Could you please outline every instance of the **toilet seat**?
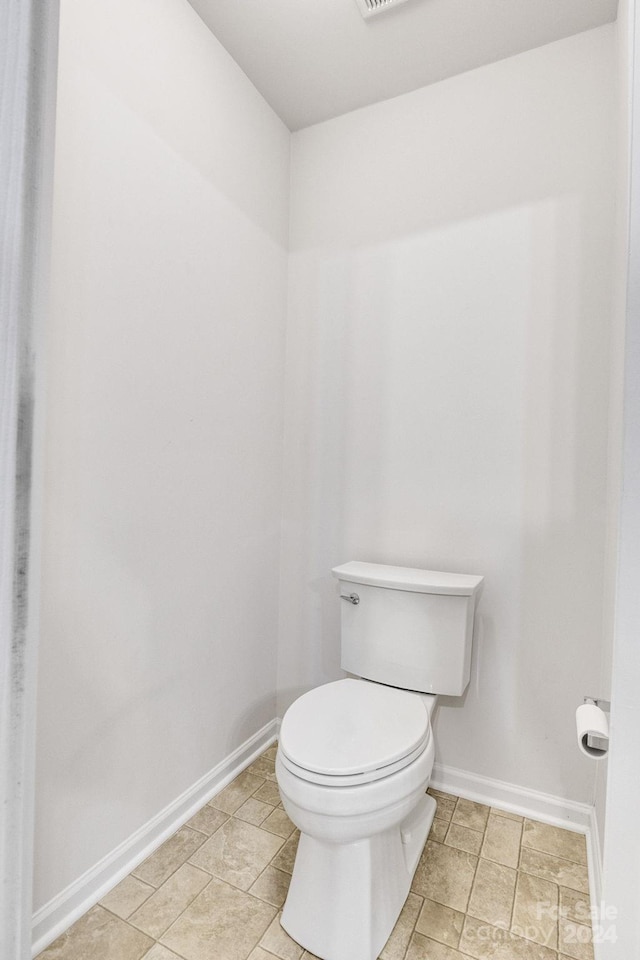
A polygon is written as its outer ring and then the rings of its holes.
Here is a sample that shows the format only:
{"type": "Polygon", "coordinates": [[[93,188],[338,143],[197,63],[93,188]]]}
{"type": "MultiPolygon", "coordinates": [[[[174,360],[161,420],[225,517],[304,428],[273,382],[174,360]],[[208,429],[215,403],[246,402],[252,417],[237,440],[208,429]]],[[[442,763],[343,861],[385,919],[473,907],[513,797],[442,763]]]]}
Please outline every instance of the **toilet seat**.
{"type": "Polygon", "coordinates": [[[425,751],[431,738],[429,712],[420,696],[411,692],[362,680],[345,679],[318,687],[299,698],[286,713],[280,730],[279,747],[282,762],[295,776],[312,783],[338,787],[362,784],[387,777],[409,765],[425,751]]]}

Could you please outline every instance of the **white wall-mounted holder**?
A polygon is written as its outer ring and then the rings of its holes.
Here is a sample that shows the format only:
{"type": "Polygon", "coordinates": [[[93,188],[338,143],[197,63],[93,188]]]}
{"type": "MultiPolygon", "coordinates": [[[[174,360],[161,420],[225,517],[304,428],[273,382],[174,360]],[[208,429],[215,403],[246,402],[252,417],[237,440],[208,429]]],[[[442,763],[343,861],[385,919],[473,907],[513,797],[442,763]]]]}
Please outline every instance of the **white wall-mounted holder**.
{"type": "Polygon", "coordinates": [[[611,707],[611,702],[608,700],[600,699],[598,698],[584,697],[584,703],[592,704],[598,707],[606,713],[610,713],[611,707]]]}
{"type": "Polygon", "coordinates": [[[407,1],[405,0],[355,0],[363,18],[369,18],[373,16],[384,12],[407,1]]]}
{"type": "Polygon", "coordinates": [[[610,701],[585,696],[583,704],[576,710],[576,722],[578,746],[582,753],[592,759],[604,759],[608,753],[609,745],[609,730],[608,715],[611,706],[610,701]]]}

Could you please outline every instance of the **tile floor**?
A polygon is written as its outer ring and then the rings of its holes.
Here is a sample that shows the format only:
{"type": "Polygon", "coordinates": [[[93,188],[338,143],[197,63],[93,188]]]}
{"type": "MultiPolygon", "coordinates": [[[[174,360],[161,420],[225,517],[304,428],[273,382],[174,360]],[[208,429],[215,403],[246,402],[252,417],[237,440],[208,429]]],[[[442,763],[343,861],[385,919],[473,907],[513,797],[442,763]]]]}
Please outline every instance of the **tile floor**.
{"type": "MultiPolygon", "coordinates": [[[[313,958],[283,932],[278,919],[286,896],[297,845],[297,834],[281,805],[274,770],[275,745],[249,767],[64,934],[39,955],[39,960],[306,960],[313,958]]],[[[436,817],[403,911],[381,955],[382,960],[592,960],[585,839],[581,836],[430,789],[437,801],[436,817]]]]}

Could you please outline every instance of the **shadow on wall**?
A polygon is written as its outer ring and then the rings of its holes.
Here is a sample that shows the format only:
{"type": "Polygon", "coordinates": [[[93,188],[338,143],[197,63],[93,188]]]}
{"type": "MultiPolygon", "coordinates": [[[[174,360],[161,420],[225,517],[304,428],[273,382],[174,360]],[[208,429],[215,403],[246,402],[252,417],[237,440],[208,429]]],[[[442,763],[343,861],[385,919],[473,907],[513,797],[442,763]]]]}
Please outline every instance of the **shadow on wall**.
{"type": "Polygon", "coordinates": [[[85,71],[89,86],[109,91],[135,118],[139,125],[153,132],[175,156],[216,187],[238,210],[285,250],[288,242],[288,204],[278,202],[288,193],[289,130],[266,103],[189,3],[112,1],[108,3],[87,3],[82,0],[68,0],[69,13],[62,12],[61,25],[66,43],[73,43],[77,70],[85,71]],[[264,169],[282,185],[277,197],[265,188],[264,169]]]}
{"type": "Polygon", "coordinates": [[[591,802],[595,771],[574,748],[574,712],[585,694],[599,683],[603,622],[610,347],[612,301],[606,279],[612,268],[599,211],[574,196],[536,207],[531,223],[532,275],[529,316],[525,331],[524,382],[533,386],[524,399],[522,512],[524,521],[520,547],[521,593],[518,649],[511,680],[522,703],[531,698],[531,677],[537,677],[536,696],[514,731],[536,768],[548,767],[559,796],[572,798],[578,783],[582,800],[591,802]],[[563,759],[570,750],[571,763],[563,759]]]}
{"type": "Polygon", "coordinates": [[[275,694],[260,699],[252,703],[250,707],[240,715],[230,729],[227,737],[224,757],[231,755],[237,748],[257,733],[265,724],[265,717],[276,718],[276,698],[275,694]]]}

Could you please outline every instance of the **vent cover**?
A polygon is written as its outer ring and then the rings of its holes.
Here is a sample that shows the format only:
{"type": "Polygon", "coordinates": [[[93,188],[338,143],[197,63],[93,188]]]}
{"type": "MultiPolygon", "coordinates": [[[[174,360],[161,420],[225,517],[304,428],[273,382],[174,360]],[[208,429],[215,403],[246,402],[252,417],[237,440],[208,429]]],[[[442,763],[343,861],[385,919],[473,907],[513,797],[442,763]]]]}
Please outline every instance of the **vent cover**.
{"type": "Polygon", "coordinates": [[[356,0],[357,5],[363,17],[368,18],[407,1],[405,0],[356,0]]]}

